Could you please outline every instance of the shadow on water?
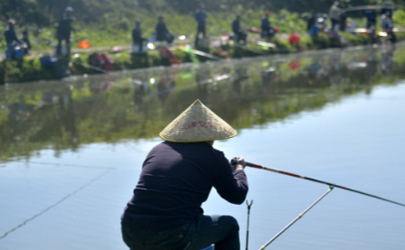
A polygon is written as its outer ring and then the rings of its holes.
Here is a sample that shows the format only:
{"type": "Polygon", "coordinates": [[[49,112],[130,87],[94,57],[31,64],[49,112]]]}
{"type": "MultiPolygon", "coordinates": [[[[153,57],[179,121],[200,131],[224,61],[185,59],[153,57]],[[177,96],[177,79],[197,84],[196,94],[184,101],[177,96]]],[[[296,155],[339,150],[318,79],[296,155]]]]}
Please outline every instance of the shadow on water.
{"type": "Polygon", "coordinates": [[[266,125],[270,122],[283,120],[301,112],[320,109],[329,103],[338,101],[345,96],[360,93],[371,93],[375,85],[386,84],[395,84],[397,80],[405,78],[405,47],[391,47],[325,51],[291,55],[244,59],[197,65],[187,65],[176,68],[154,68],[143,70],[117,73],[110,75],[73,78],[62,81],[10,85],[0,87],[0,160],[7,160],[14,157],[28,158],[42,149],[50,148],[58,155],[64,150],[78,151],[81,145],[96,142],[114,143],[126,139],[136,140],[156,137],[163,128],[197,98],[237,129],[266,125]]]}

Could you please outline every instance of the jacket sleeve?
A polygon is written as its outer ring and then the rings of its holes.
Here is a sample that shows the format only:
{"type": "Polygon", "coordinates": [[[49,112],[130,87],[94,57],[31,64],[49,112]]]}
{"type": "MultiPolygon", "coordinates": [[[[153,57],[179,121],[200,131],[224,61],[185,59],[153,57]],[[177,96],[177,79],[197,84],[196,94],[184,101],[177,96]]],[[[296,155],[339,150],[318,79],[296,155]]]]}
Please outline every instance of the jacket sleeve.
{"type": "Polygon", "coordinates": [[[232,172],[232,168],[230,164],[221,151],[217,156],[215,169],[216,169],[214,177],[214,186],[220,196],[224,199],[231,203],[236,204],[241,204],[245,201],[248,190],[248,185],[247,178],[245,172],[241,170],[234,173],[232,172]]]}

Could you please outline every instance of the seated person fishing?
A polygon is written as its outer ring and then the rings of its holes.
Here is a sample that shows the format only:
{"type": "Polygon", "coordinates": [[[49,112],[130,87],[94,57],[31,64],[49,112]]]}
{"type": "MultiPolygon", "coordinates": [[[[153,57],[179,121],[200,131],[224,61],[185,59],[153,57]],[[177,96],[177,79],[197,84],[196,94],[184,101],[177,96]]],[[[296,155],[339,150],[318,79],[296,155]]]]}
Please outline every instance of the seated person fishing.
{"type": "Polygon", "coordinates": [[[24,54],[26,55],[30,53],[28,52],[32,49],[29,37],[28,32],[26,29],[24,32],[23,30],[23,36],[21,40],[24,44],[24,54]]]}
{"type": "Polygon", "coordinates": [[[165,140],[153,148],[149,153],[144,161],[138,183],[134,189],[132,199],[128,202],[121,219],[123,241],[133,250],[173,250],[177,249],[198,250],[214,244],[216,250],[240,250],[239,227],[237,220],[233,217],[228,215],[205,215],[201,206],[207,199],[213,186],[222,198],[233,204],[240,204],[244,202],[248,191],[248,183],[244,169],[246,164],[242,157],[234,157],[235,165],[231,165],[223,153],[213,147],[214,140],[232,139],[237,133],[233,128],[197,99],[193,104],[168,125],[159,135],[165,140]]]}
{"type": "Polygon", "coordinates": [[[138,52],[141,53],[143,52],[143,43],[149,40],[143,37],[142,38],[141,21],[137,19],[136,24],[132,32],[132,36],[133,44],[139,46],[139,48],[138,52]]]}
{"type": "Polygon", "coordinates": [[[235,38],[235,42],[238,44],[241,42],[239,41],[243,41],[244,44],[246,44],[247,34],[242,28],[240,24],[240,19],[241,19],[240,15],[237,15],[235,20],[232,23],[232,30],[234,34],[235,38]]]}
{"type": "Polygon", "coordinates": [[[163,16],[159,16],[158,20],[158,24],[157,24],[155,29],[156,35],[156,40],[161,41],[165,41],[169,44],[173,43],[174,37],[172,34],[171,35],[167,27],[167,25],[165,21],[163,16]]]}

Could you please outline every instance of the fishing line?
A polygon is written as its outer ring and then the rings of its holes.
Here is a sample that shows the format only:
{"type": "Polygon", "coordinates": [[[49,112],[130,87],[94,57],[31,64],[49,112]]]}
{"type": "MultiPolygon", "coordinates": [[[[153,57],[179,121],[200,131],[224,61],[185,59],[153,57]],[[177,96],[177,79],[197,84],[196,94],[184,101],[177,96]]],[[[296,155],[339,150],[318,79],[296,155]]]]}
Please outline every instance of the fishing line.
{"type": "Polygon", "coordinates": [[[13,161],[16,162],[30,164],[35,164],[48,165],[64,167],[72,167],[81,168],[98,169],[106,169],[113,170],[116,168],[113,168],[94,166],[79,165],[71,164],[64,164],[43,162],[35,162],[31,161],[27,162],[17,161],[13,161]]]}
{"type": "Polygon", "coordinates": [[[0,235],[0,240],[4,238],[9,234],[13,232],[27,224],[29,221],[33,220],[38,217],[45,213],[54,207],[58,205],[67,199],[91,184],[92,183],[99,179],[106,174],[111,171],[111,168],[100,175],[91,180],[87,183],[71,193],[67,195],[57,202],[48,207],[39,213],[24,221],[24,222],[10,230],[5,233],[1,236],[0,235]]]}

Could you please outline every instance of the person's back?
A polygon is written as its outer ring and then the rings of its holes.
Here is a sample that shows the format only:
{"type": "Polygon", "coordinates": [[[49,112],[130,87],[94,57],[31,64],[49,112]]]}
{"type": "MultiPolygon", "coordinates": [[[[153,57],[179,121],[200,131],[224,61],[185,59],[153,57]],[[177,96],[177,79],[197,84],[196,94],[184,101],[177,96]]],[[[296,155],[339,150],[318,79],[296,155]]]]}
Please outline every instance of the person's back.
{"type": "Polygon", "coordinates": [[[203,27],[205,26],[206,16],[205,12],[201,9],[198,9],[195,14],[195,18],[197,22],[199,27],[203,27]]]}
{"type": "Polygon", "coordinates": [[[261,19],[261,34],[260,32],[261,38],[272,38],[274,35],[274,30],[271,26],[269,19],[270,12],[269,11],[265,11],[264,15],[261,19]]]}
{"type": "Polygon", "coordinates": [[[19,39],[17,38],[16,33],[14,28],[15,24],[15,21],[11,19],[8,22],[8,28],[4,33],[5,38],[6,42],[6,45],[10,45],[10,46],[15,42],[20,43],[19,39]]]}
{"type": "Polygon", "coordinates": [[[233,20],[232,25],[232,31],[235,33],[239,33],[241,28],[240,23],[238,19],[239,18],[237,18],[233,20]]]}
{"type": "Polygon", "coordinates": [[[133,28],[132,35],[133,43],[137,43],[142,42],[142,32],[140,27],[137,26],[133,28]]]}
{"type": "Polygon", "coordinates": [[[313,13],[311,13],[308,19],[307,24],[307,31],[311,30],[315,24],[316,22],[316,15],[313,13]]]}
{"type": "Polygon", "coordinates": [[[261,20],[261,29],[264,31],[268,31],[271,27],[270,22],[267,15],[264,15],[261,20]]]}
{"type": "Polygon", "coordinates": [[[205,215],[201,207],[202,203],[206,201],[213,186],[222,198],[233,204],[242,204],[246,197],[248,190],[248,184],[244,169],[246,165],[243,158],[235,157],[236,164],[231,166],[228,160],[222,152],[213,148],[214,140],[229,139],[236,135],[236,131],[228,124],[197,100],[164,129],[160,135],[165,141],[154,147],[147,156],[143,164],[142,171],[132,197],[128,203],[121,218],[123,240],[131,249],[142,250],[160,250],[179,249],[198,250],[215,243],[215,250],[240,250],[239,231],[239,225],[234,217],[227,215],[205,215]]]}
{"type": "Polygon", "coordinates": [[[331,6],[329,13],[329,17],[334,20],[338,20],[339,18],[339,16],[341,11],[339,7],[338,8],[338,4],[335,3],[335,4],[331,6]]]}
{"type": "Polygon", "coordinates": [[[5,39],[7,44],[10,44],[16,41],[18,41],[16,34],[14,29],[9,29],[4,32],[5,39]]]}
{"type": "Polygon", "coordinates": [[[196,143],[181,143],[163,142],[150,151],[144,163],[141,175],[133,196],[123,216],[123,222],[127,221],[148,228],[162,228],[175,227],[188,222],[194,218],[200,211],[200,207],[207,199],[212,187],[215,187],[220,195],[225,199],[232,203],[239,203],[243,202],[246,195],[247,189],[239,189],[239,193],[230,193],[226,190],[238,190],[238,185],[243,185],[247,186],[246,180],[241,172],[236,173],[236,178],[240,178],[239,183],[235,179],[229,164],[222,152],[215,149],[209,144],[204,142],[196,143]]]}
{"type": "Polygon", "coordinates": [[[156,39],[160,41],[164,41],[166,40],[167,30],[166,24],[163,22],[158,22],[157,26],[156,24],[156,30],[155,28],[156,34],[156,39]]]}
{"type": "Polygon", "coordinates": [[[58,30],[57,28],[58,35],[65,37],[71,36],[70,35],[71,31],[73,30],[72,25],[73,19],[65,16],[59,21],[58,30]]]}

